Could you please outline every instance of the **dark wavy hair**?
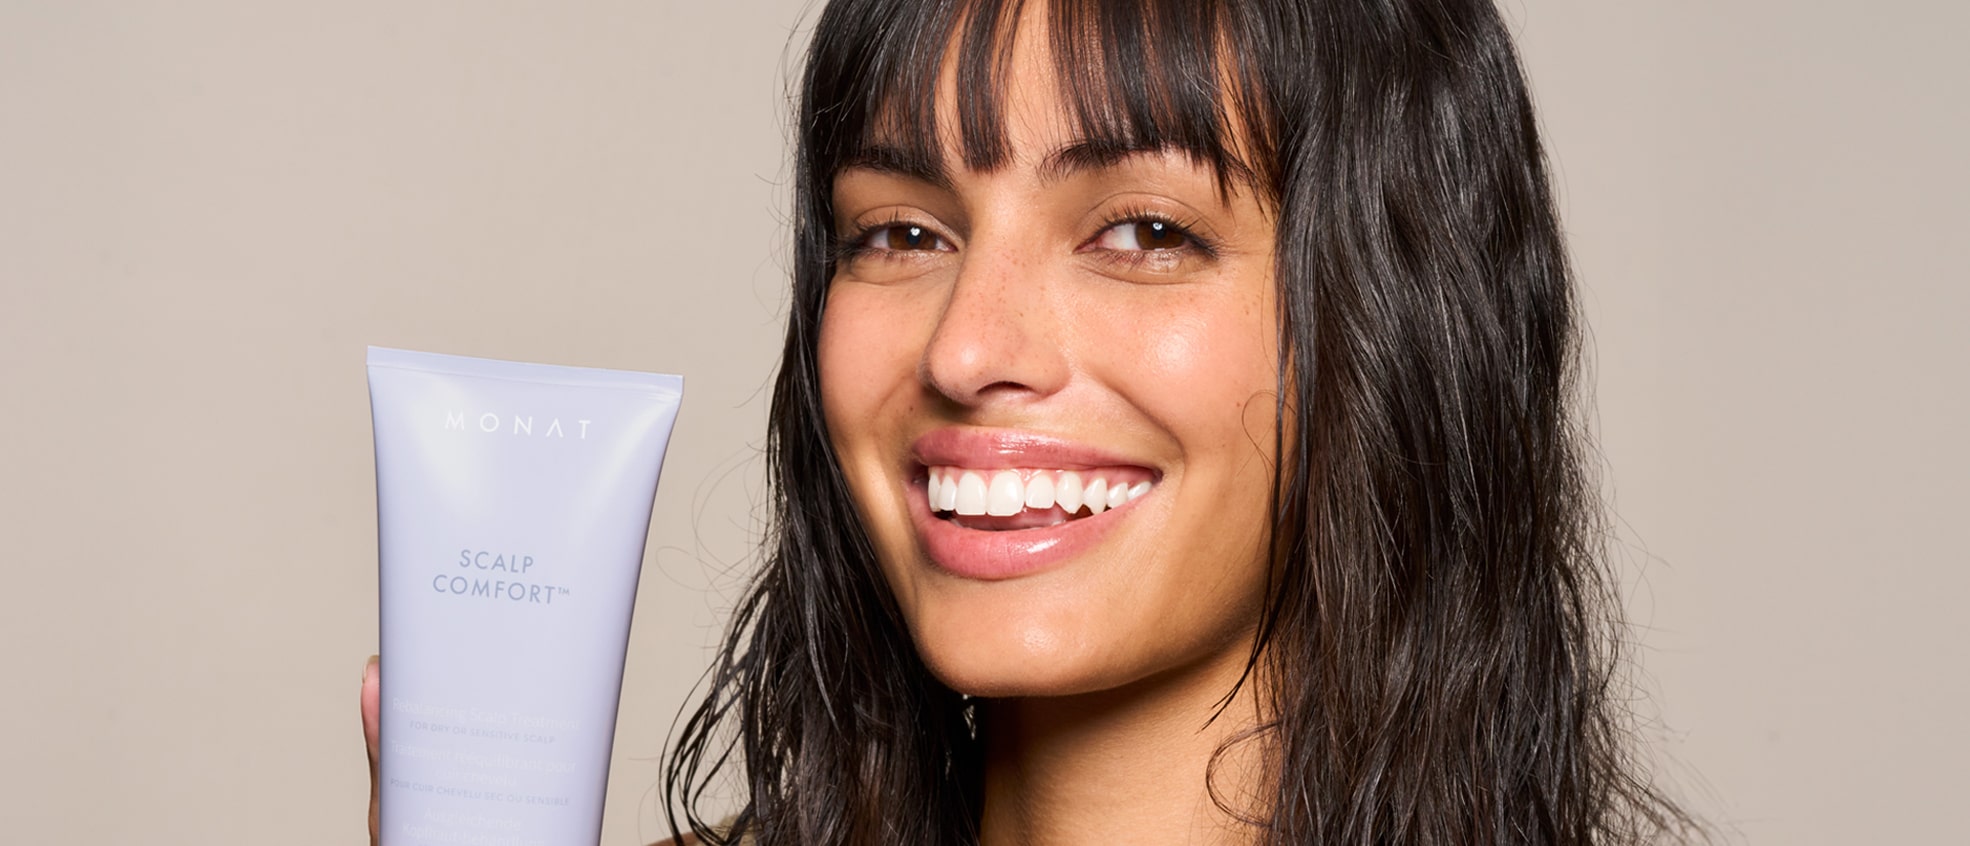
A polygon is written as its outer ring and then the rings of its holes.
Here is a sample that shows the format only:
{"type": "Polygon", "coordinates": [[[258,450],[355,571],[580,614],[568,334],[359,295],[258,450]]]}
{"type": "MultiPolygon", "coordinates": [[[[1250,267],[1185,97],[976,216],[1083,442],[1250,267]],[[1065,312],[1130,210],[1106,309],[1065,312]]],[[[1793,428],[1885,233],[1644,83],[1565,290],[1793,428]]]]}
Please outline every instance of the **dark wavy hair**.
{"type": "MultiPolygon", "coordinates": [[[[1043,3],[1059,79],[1080,136],[1111,151],[1178,150],[1255,189],[1276,215],[1281,384],[1271,543],[1276,560],[1246,675],[1268,719],[1239,742],[1260,743],[1272,774],[1258,808],[1225,808],[1250,822],[1255,841],[1278,844],[1593,844],[1656,841],[1695,831],[1693,821],[1658,793],[1628,752],[1629,727],[1616,650],[1621,638],[1596,487],[1586,471],[1584,430],[1572,412],[1579,331],[1568,267],[1528,93],[1505,24],[1489,0],[1053,0],[1043,3]]],[[[798,97],[792,302],[766,442],[772,514],[761,569],[747,591],[665,771],[669,804],[704,841],[763,844],[963,844],[977,842],[983,765],[970,702],[935,679],[919,658],[852,503],[825,427],[816,357],[818,328],[833,270],[832,178],[881,139],[887,154],[940,162],[934,100],[938,72],[952,46],[959,86],[957,137],[966,168],[995,169],[1010,155],[1000,115],[1018,0],[833,0],[818,18],[798,97]],[[747,789],[734,830],[714,828],[698,807],[723,772],[747,789]]]]}

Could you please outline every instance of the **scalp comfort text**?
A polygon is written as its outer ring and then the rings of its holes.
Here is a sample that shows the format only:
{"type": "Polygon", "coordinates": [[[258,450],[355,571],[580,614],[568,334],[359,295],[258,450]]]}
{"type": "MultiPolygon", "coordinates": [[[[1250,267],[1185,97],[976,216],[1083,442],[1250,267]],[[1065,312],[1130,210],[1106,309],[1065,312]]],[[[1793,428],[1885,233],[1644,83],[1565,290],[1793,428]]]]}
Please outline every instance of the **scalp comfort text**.
{"type": "Polygon", "coordinates": [[[545,605],[552,605],[557,596],[566,597],[572,592],[567,587],[530,581],[523,578],[536,564],[535,556],[464,548],[460,550],[455,566],[433,576],[432,587],[437,592],[458,596],[545,605]]]}

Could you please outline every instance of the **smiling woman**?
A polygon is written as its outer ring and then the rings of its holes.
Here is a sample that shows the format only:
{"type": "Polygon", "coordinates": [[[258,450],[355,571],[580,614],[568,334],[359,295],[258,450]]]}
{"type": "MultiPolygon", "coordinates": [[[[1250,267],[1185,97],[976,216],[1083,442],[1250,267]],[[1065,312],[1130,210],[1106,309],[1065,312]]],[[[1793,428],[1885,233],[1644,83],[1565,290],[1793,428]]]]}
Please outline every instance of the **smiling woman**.
{"type": "Polygon", "coordinates": [[[770,425],[774,521],[763,564],[671,763],[669,786],[699,838],[774,843],[1594,843],[1656,841],[1691,827],[1629,764],[1613,680],[1614,607],[1596,551],[1598,524],[1569,411],[1576,334],[1568,275],[1528,99],[1505,28],[1488,2],[836,0],[821,14],[801,89],[793,305],[770,425]],[[693,803],[725,768],[742,774],[746,803],[731,826],[708,825],[693,803]]]}

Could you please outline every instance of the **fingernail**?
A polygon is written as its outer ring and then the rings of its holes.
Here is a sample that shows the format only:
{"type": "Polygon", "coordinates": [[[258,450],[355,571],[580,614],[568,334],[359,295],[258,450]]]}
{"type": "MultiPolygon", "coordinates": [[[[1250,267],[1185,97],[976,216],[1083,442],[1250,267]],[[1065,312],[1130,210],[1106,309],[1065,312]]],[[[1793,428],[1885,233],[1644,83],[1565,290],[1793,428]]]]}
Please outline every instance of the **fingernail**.
{"type": "Polygon", "coordinates": [[[366,661],[363,671],[362,679],[365,684],[376,675],[379,664],[379,656],[375,655],[370,655],[366,661]]]}

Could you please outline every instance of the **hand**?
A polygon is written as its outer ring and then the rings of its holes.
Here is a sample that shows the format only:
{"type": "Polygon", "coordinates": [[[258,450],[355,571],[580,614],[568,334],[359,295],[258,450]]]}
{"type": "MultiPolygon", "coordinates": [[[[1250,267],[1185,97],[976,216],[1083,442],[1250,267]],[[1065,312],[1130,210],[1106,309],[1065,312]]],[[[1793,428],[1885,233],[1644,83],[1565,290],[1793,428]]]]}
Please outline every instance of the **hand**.
{"type": "Polygon", "coordinates": [[[377,846],[379,830],[379,795],[378,778],[379,742],[380,688],[379,658],[372,655],[365,664],[360,693],[360,714],[371,780],[368,807],[368,827],[371,846],[377,846]]]}

